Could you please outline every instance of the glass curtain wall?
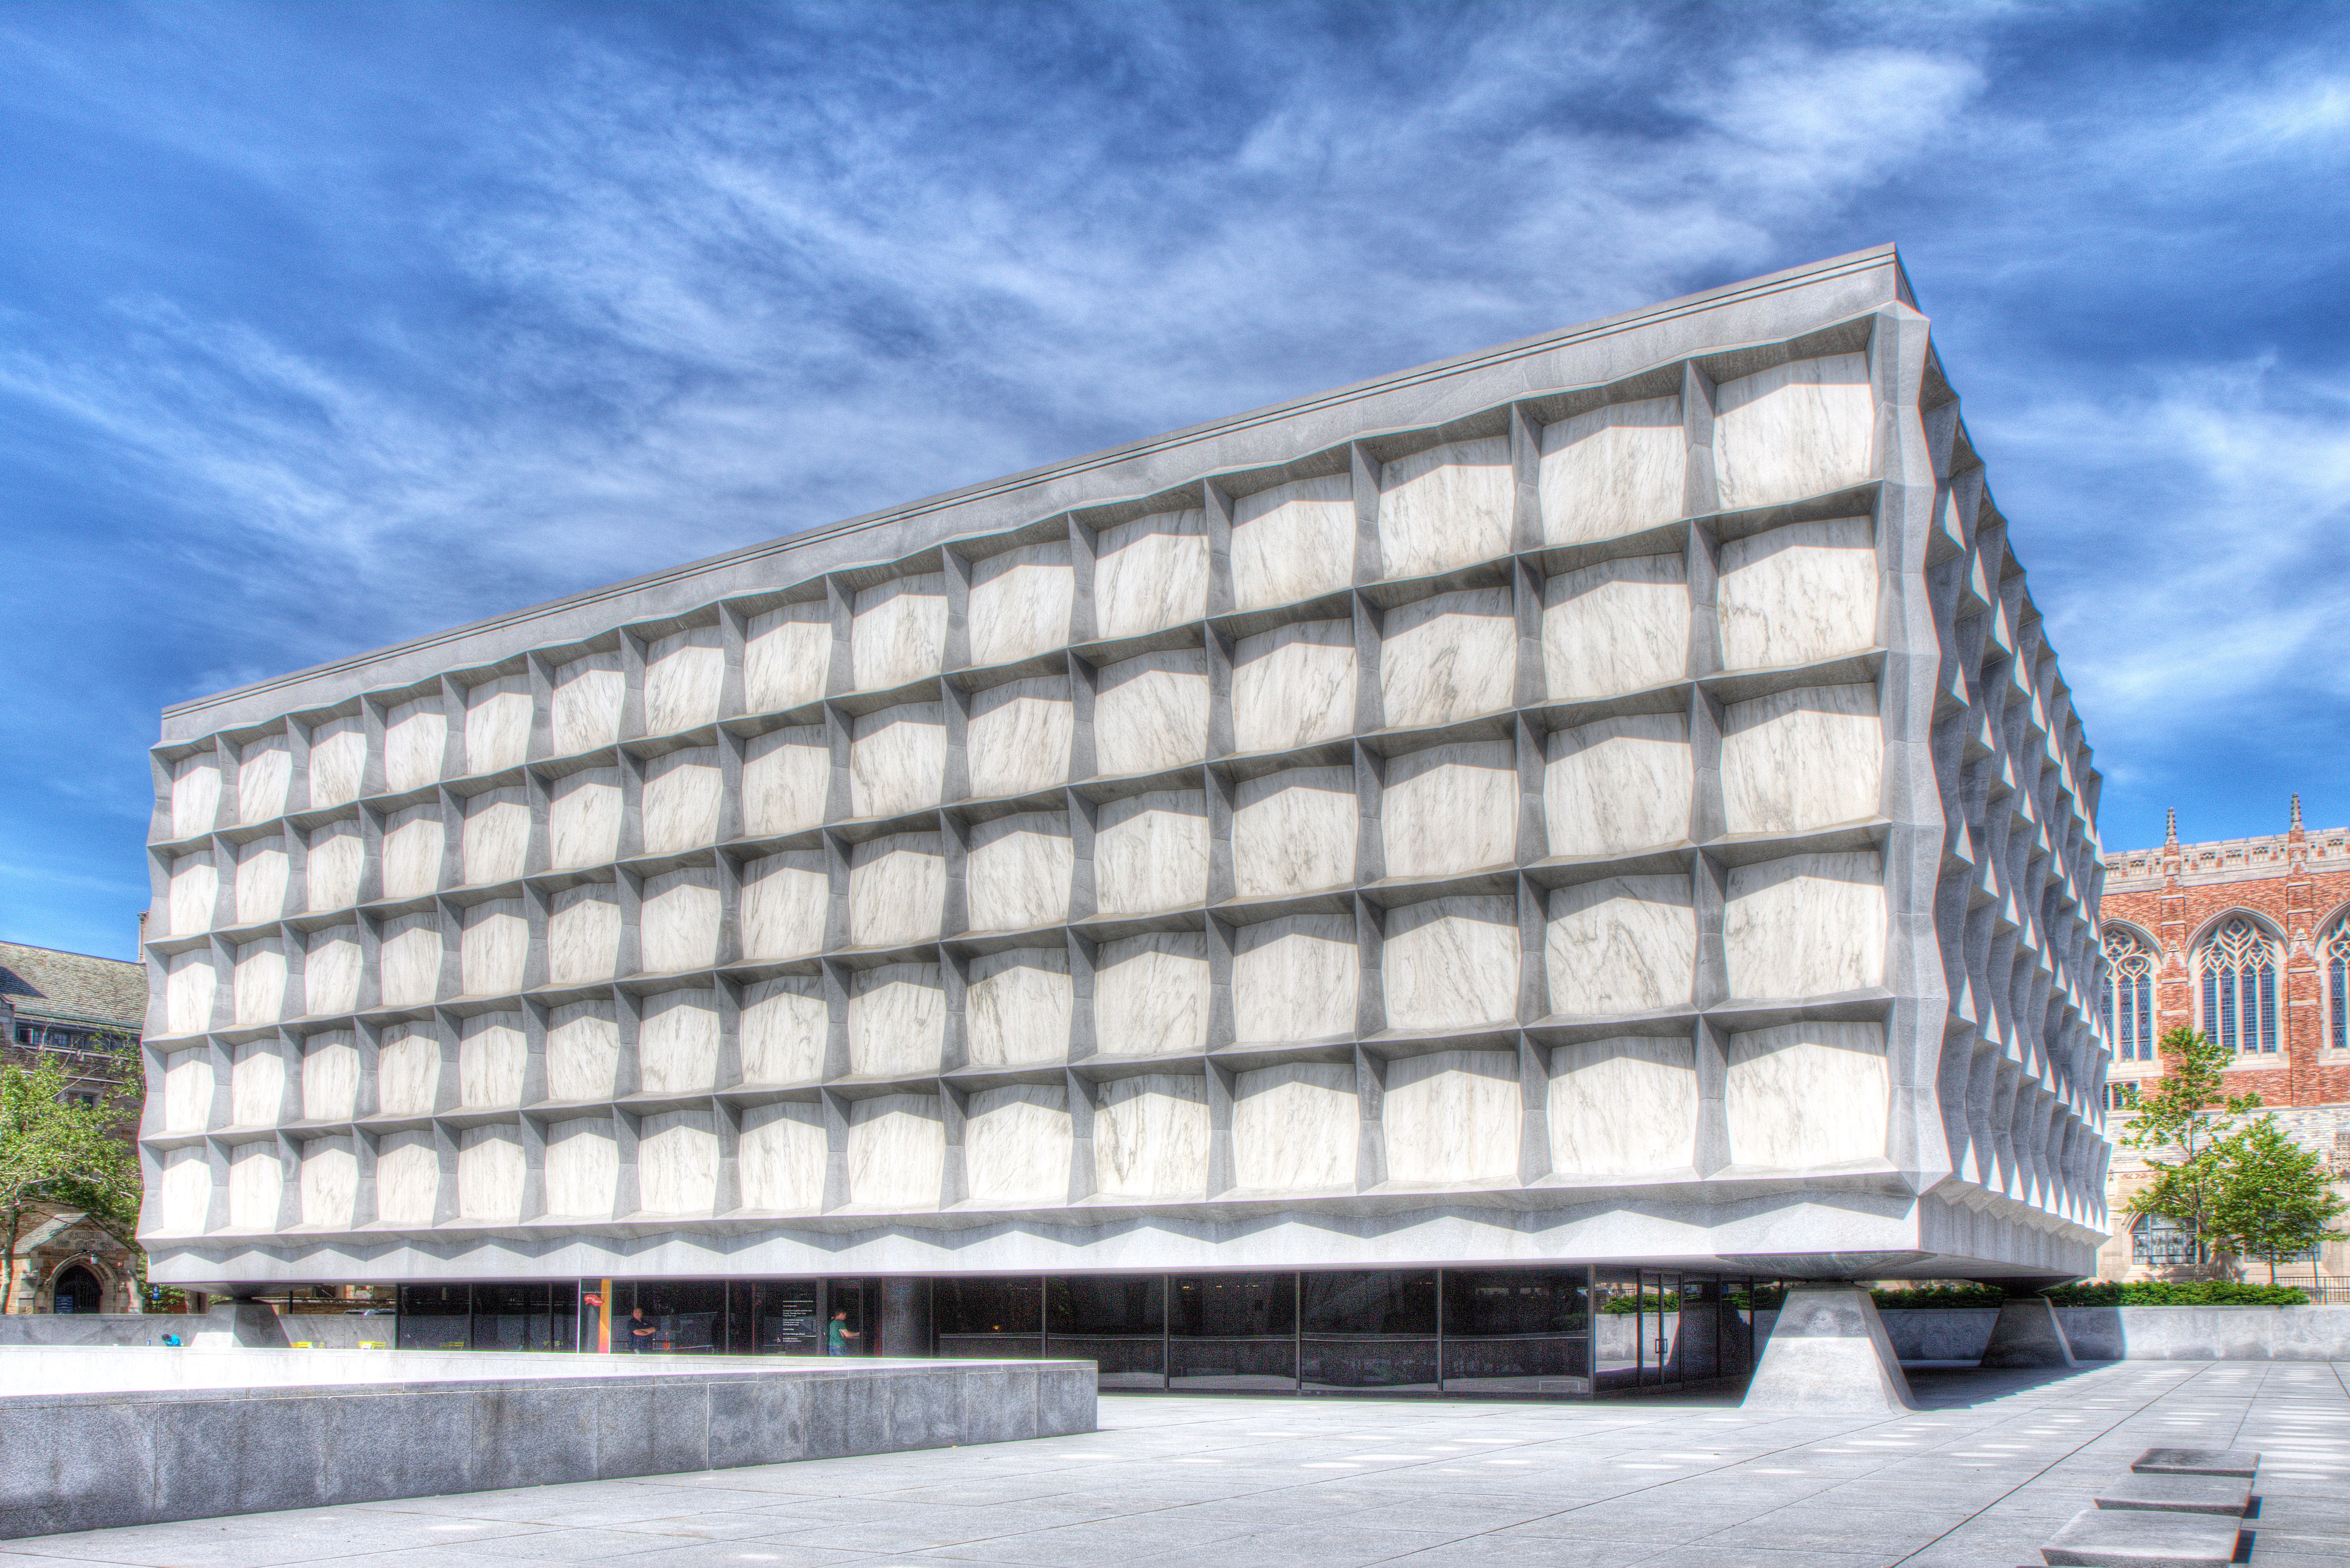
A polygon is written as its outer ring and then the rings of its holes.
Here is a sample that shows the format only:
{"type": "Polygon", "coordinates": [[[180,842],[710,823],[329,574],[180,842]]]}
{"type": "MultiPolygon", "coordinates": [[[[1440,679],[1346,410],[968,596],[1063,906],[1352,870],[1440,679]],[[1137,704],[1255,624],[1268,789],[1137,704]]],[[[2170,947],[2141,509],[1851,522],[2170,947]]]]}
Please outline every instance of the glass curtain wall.
{"type": "Polygon", "coordinates": [[[1047,1359],[1090,1359],[1097,1364],[1100,1388],[1159,1390],[1166,1386],[1168,1278],[1160,1274],[1134,1276],[1056,1276],[1046,1280],[1044,1354],[1047,1359]]]}
{"type": "Polygon", "coordinates": [[[1300,1276],[1299,1385],[1307,1389],[1379,1389],[1434,1392],[1440,1386],[1438,1272],[1430,1271],[1316,1272],[1300,1276]]]}
{"type": "Polygon", "coordinates": [[[1169,1388],[1295,1392],[1298,1386],[1296,1337],[1298,1276],[1293,1272],[1175,1275],[1170,1281],[1168,1385],[1169,1388]]]}
{"type": "Polygon", "coordinates": [[[1593,1392],[1589,1272],[1583,1269],[1443,1270],[1442,1389],[1448,1393],[1587,1395],[1593,1392]]]}
{"type": "Polygon", "coordinates": [[[395,1343],[400,1349],[516,1351],[572,1351],[577,1349],[578,1288],[568,1281],[507,1283],[494,1282],[450,1285],[405,1285],[399,1288],[395,1343]]]}

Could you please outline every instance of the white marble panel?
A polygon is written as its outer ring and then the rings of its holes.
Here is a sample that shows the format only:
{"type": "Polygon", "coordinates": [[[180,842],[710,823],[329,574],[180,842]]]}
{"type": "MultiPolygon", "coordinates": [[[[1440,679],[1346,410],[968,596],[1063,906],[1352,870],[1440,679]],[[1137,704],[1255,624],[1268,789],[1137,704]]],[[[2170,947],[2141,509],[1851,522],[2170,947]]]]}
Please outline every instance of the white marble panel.
{"type": "Polygon", "coordinates": [[[522,673],[494,677],[466,689],[463,741],[465,772],[475,775],[496,773],[520,766],[527,758],[534,717],[529,679],[522,673]]]}
{"type": "Polygon", "coordinates": [[[1359,957],[1352,919],[1345,915],[1291,915],[1235,929],[1232,981],[1236,1041],[1246,1044],[1349,1037],[1356,1033],[1359,983],[1359,957]]]}
{"type": "Polygon", "coordinates": [[[550,786],[549,822],[551,866],[557,870],[604,865],[619,857],[624,803],[619,770],[611,766],[581,769],[556,779],[550,786]]]}
{"type": "Polygon", "coordinates": [[[1103,915],[1145,913],[1196,905],[1205,899],[1211,839],[1203,791],[1152,791],[1105,804],[1098,810],[1093,857],[1097,911],[1103,915]]]}
{"type": "Polygon", "coordinates": [[[1022,813],[972,826],[966,875],[969,928],[974,930],[1015,930],[1060,923],[1067,919],[1075,855],[1065,813],[1022,813]]]}
{"type": "Polygon", "coordinates": [[[235,1145],[230,1151],[228,1166],[228,1227],[235,1231],[276,1231],[285,1184],[285,1169],[275,1139],[235,1145]]]}
{"type": "Polygon", "coordinates": [[[308,1035],[303,1044],[301,1096],[303,1118],[311,1121],[345,1120],[356,1115],[360,1061],[353,1034],[348,1031],[334,1031],[308,1035]]]}
{"type": "Polygon", "coordinates": [[[784,852],[748,863],[743,867],[739,916],[744,957],[754,959],[797,957],[820,951],[824,946],[830,888],[824,850],[810,849],[784,852]]]}
{"type": "Polygon", "coordinates": [[[384,923],[380,932],[378,951],[378,967],[381,1005],[391,1007],[415,1006],[432,1002],[439,995],[444,943],[436,915],[427,912],[397,917],[384,923]]]}
{"type": "Polygon", "coordinates": [[[383,897],[396,900],[419,897],[438,889],[446,849],[447,830],[438,805],[424,805],[401,809],[387,818],[381,844],[381,876],[383,897]]]}
{"type": "Polygon", "coordinates": [[[1559,1047],[1551,1052],[1547,1107],[1553,1171],[1565,1176],[1636,1176],[1685,1172],[1693,1168],[1699,1100],[1691,1041],[1685,1038],[1618,1037],[1559,1047]]]}
{"type": "Polygon", "coordinates": [[[1106,1055],[1150,1055],[1201,1050],[1205,1045],[1211,992],[1211,974],[1204,934],[1173,932],[1147,934],[1104,942],[1097,948],[1094,982],[1096,1048],[1106,1055]]]}
{"type": "Polygon", "coordinates": [[[822,1108],[813,1104],[787,1102],[744,1109],[736,1155],[743,1208],[754,1210],[814,1211],[822,1206],[827,1151],[822,1108]]]}
{"type": "Polygon", "coordinates": [[[1516,489],[1506,437],[1490,437],[1440,446],[1380,465],[1378,518],[1382,576],[1392,579],[1429,576],[1511,554],[1516,489]]]}
{"type": "Polygon", "coordinates": [[[1513,1024],[1517,1015],[1521,950],[1514,900],[1506,896],[1462,896],[1440,898],[1391,909],[1386,916],[1381,970],[1388,1027],[1400,1030],[1460,1028],[1489,1023],[1513,1024]]]}
{"type": "Polygon", "coordinates": [[[354,714],[325,720],[310,731],[307,773],[307,807],[314,809],[356,800],[361,793],[366,775],[367,744],[362,721],[354,714]]]}
{"type": "Polygon", "coordinates": [[[945,889],[945,859],[941,836],[936,834],[898,834],[855,845],[850,855],[848,898],[851,945],[864,947],[889,946],[936,938],[942,929],[945,889]]]}
{"type": "Polygon", "coordinates": [[[1432,877],[1513,864],[1521,809],[1521,790],[1513,743],[1505,740],[1446,743],[1388,760],[1379,814],[1387,877],[1432,877]]]}
{"type": "Polygon", "coordinates": [[[1633,714],[1549,734],[1545,741],[1544,804],[1548,854],[1554,857],[1587,857],[1617,854],[1687,840],[1690,831],[1694,772],[1684,715],[1633,714]]]}
{"type": "Polygon", "coordinates": [[[1094,577],[1096,635],[1103,639],[1136,636],[1205,617],[1210,560],[1202,510],[1154,514],[1102,529],[1097,536],[1094,577]]]}
{"type": "Polygon", "coordinates": [[[714,842],[720,835],[723,781],[715,747],[685,749],[651,759],[646,764],[642,792],[641,833],[645,854],[671,854],[714,842]]]}
{"type": "Polygon", "coordinates": [[[1023,949],[972,959],[964,1005],[968,1059],[972,1065],[1003,1066],[1060,1062],[1067,1056],[1073,1008],[1073,985],[1068,955],[1065,948],[1023,949]]]}
{"type": "Polygon", "coordinates": [[[1875,817],[1879,814],[1884,746],[1874,685],[1804,688],[1727,705],[1722,724],[1721,763],[1725,826],[1730,833],[1792,832],[1875,817]]]}
{"type": "Polygon", "coordinates": [[[245,824],[263,823],[284,814],[290,808],[291,757],[287,740],[283,734],[265,736],[244,746],[240,753],[237,774],[238,820],[245,824]]]}
{"type": "Polygon", "coordinates": [[[971,664],[980,666],[1011,662],[1063,648],[1069,643],[1074,597],[1074,575],[1066,540],[1020,547],[973,562],[967,609],[971,664]]]}
{"type": "Polygon", "coordinates": [[[387,1030],[378,1050],[377,1110],[383,1115],[417,1116],[429,1114],[436,1108],[442,1054],[441,1042],[430,1026],[403,1024],[387,1030]]]}
{"type": "Polygon", "coordinates": [[[858,717],[853,722],[850,758],[851,813],[857,817],[885,817],[932,807],[943,798],[947,742],[942,706],[937,702],[902,705],[858,717]]]}
{"type": "Polygon", "coordinates": [[[618,738],[625,695],[625,678],[619,651],[595,653],[559,667],[554,671],[551,711],[551,741],[553,754],[560,756],[610,746],[618,738]]]}
{"type": "Polygon", "coordinates": [[[1014,1085],[974,1092],[970,1097],[964,1132],[966,1184],[970,1199],[975,1203],[1025,1204],[1058,1207],[1068,1201],[1074,1144],[1072,1118],[1066,1088],[1030,1085],[1014,1085]]]}
{"type": "Polygon", "coordinates": [[[208,1223],[213,1181],[206,1148],[191,1147],[164,1152],[160,1208],[162,1232],[171,1235],[202,1234],[208,1223]]]}
{"type": "Polygon", "coordinates": [[[281,838],[274,836],[247,843],[239,849],[235,888],[237,920],[241,926],[276,920],[286,912],[291,862],[281,838]]]}
{"type": "Polygon", "coordinates": [[[822,981],[815,977],[787,976],[755,983],[744,989],[737,1027],[743,1081],[747,1084],[785,1084],[811,1082],[823,1076],[829,1018],[822,981]]]}
{"type": "Polygon", "coordinates": [[[667,734],[712,724],[718,717],[726,672],[722,629],[712,626],[691,628],[656,639],[647,648],[644,675],[645,727],[648,734],[667,734]]]}
{"type": "Polygon", "coordinates": [[[311,1139],[302,1144],[299,1181],[301,1224],[326,1229],[347,1229],[354,1223],[358,1180],[356,1153],[350,1137],[311,1139]]]}
{"type": "Polygon", "coordinates": [[[173,838],[183,838],[212,831],[218,824],[223,794],[222,774],[216,757],[208,753],[183,759],[175,763],[170,793],[171,834],[173,838]]]}
{"type": "Polygon", "coordinates": [[[1232,1131],[1235,1185],[1241,1189],[1291,1193],[1353,1188],[1356,1178],[1360,1121],[1353,1066],[1345,1064],[1292,1064],[1239,1074],[1235,1084],[1232,1131]]]}
{"type": "Polygon", "coordinates": [[[462,833],[461,856],[464,883],[475,886],[516,880],[525,872],[531,829],[530,810],[523,788],[508,785],[467,798],[462,833]]]}
{"type": "Polygon", "coordinates": [[[432,784],[442,776],[449,733],[448,717],[436,696],[395,705],[385,712],[383,737],[385,788],[392,794],[405,793],[432,784]]]}
{"type": "Polygon", "coordinates": [[[1232,830],[1235,891],[1243,896],[1278,896],[1347,886],[1355,880],[1360,809],[1352,768],[1296,768],[1238,784],[1232,830]]]}
{"type": "Polygon", "coordinates": [[[1886,1159],[1889,1111],[1889,1080],[1882,1024],[1868,1022],[1807,1022],[1731,1034],[1724,1096],[1731,1164],[1739,1167],[1786,1169],[1886,1159]]]}
{"type": "Polygon", "coordinates": [[[470,1220],[513,1223],[522,1219],[527,1176],[525,1156],[518,1127],[494,1125],[463,1128],[460,1135],[457,1166],[458,1210],[460,1218],[470,1220]]]}
{"type": "Polygon", "coordinates": [[[824,821],[832,772],[831,753],[823,725],[788,727],[753,738],[745,746],[741,783],[745,831],[753,836],[779,836],[815,827],[824,821]]]}
{"type": "Polygon", "coordinates": [[[439,1193],[439,1158],[432,1133],[421,1131],[386,1134],[379,1147],[375,1175],[378,1220],[389,1226],[426,1227],[434,1221],[439,1193]]]}
{"type": "Polygon", "coordinates": [[[1877,643],[1878,579],[1873,520],[1866,516],[1797,523],[1727,542],[1721,546],[1717,599],[1724,667],[1733,670],[1807,664],[1868,649],[1877,643]]]}
{"type": "Polygon", "coordinates": [[[184,936],[202,932],[212,928],[218,901],[218,873],[210,851],[183,856],[174,858],[167,895],[167,935],[184,936]]]}
{"type": "Polygon", "coordinates": [[[1189,1075],[1149,1075],[1103,1083],[1093,1127],[1097,1189],[1106,1196],[1136,1198],[1204,1196],[1208,1176],[1211,1133],[1204,1077],[1189,1075]]]}
{"type": "Polygon", "coordinates": [[[964,739],[971,795],[980,798],[1014,795],[1058,787],[1069,777],[1075,722],[1066,677],[1053,676],[1008,682],[973,694],[964,739]]]}
{"type": "Polygon", "coordinates": [[[1732,867],[1729,872],[1723,934],[1730,995],[1739,998],[1790,998],[1834,993],[1882,984],[1887,935],[1887,919],[1881,860],[1875,852],[1794,856],[1753,865],[1732,867]]]}
{"type": "Polygon", "coordinates": [[[1823,494],[1865,482],[1872,474],[1875,402],[1865,354],[1855,353],[1792,362],[1721,384],[1715,389],[1714,459],[1721,510],[1737,511],[1823,494]]]}
{"type": "Polygon", "coordinates": [[[362,952],[356,927],[341,926],[308,933],[304,966],[305,1012],[312,1015],[328,1015],[352,1012],[358,1009],[362,966],[362,952]]]}
{"type": "Polygon", "coordinates": [[[359,823],[346,820],[326,823],[310,832],[306,860],[306,895],[307,910],[320,912],[350,907],[358,901],[365,858],[365,846],[359,823]]]}
{"type": "Polygon", "coordinates": [[[1418,1185],[1455,1182],[1515,1182],[1524,1112],[1515,1052],[1461,1050],[1394,1061],[1388,1064],[1381,1109],[1388,1181],[1418,1185]]]}
{"type": "Polygon", "coordinates": [[[704,1110],[677,1110],[649,1115],[642,1119],[638,1153],[640,1211],[662,1214],[707,1214],[713,1210],[716,1199],[719,1150],[711,1112],[704,1110]]]}
{"type": "Polygon", "coordinates": [[[215,1066],[210,1050],[200,1048],[174,1052],[165,1059],[163,1106],[163,1131],[180,1133],[204,1131],[211,1126],[215,1095],[215,1066]]]}
{"type": "Polygon", "coordinates": [[[608,979],[618,973],[622,919],[616,886],[608,882],[585,884],[557,891],[552,901],[547,937],[550,982],[557,985],[575,984],[608,979]]]}
{"type": "Polygon", "coordinates": [[[241,1027],[275,1023],[284,1014],[289,968],[282,941],[275,937],[238,946],[234,966],[233,1008],[236,1024],[241,1027]]]}
{"type": "Polygon", "coordinates": [[[1693,994],[1696,934],[1690,888],[1686,877],[1617,877],[1555,890],[1549,894],[1545,951],[1549,1011],[1555,1015],[1577,1017],[1603,1016],[1686,1006],[1693,994]]]}
{"type": "Polygon", "coordinates": [[[521,1104],[526,1088],[529,1048],[521,1012],[493,1012],[472,1016],[463,1021],[458,1052],[459,1101],[466,1108],[500,1107],[521,1104]]]}
{"type": "Polygon", "coordinates": [[[217,976],[210,951],[199,950],[172,956],[168,962],[165,980],[165,1029],[170,1034],[199,1033],[210,1028],[217,988],[217,976]]]}
{"type": "Polygon", "coordinates": [[[1383,725],[1388,728],[1440,727],[1513,705],[1518,639],[1509,588],[1499,587],[1438,595],[1386,611],[1382,619],[1379,674],[1383,725]]]}
{"type": "Polygon", "coordinates": [[[1358,678],[1352,623],[1344,619],[1288,624],[1267,632],[1239,639],[1233,654],[1232,711],[1235,750],[1243,752],[1282,750],[1348,735],[1355,728],[1358,678]]]}
{"type": "Polygon", "coordinates": [[[640,972],[669,973],[708,967],[718,961],[722,923],[721,898],[715,868],[690,867],[648,877],[642,885],[639,930],[640,972]]]}
{"type": "Polygon", "coordinates": [[[851,672],[857,690],[884,690],[937,673],[943,668],[948,621],[945,578],[941,573],[901,577],[858,592],[855,596],[850,640],[851,672]]]}
{"type": "Polygon", "coordinates": [[[1646,689],[1682,679],[1688,670],[1690,614],[1684,558],[1679,555],[1659,555],[1606,561],[1545,579],[1544,597],[1543,636],[1545,694],[1553,700],[1581,700],[1646,689]]]}
{"type": "Polygon", "coordinates": [[[1235,500],[1229,551],[1236,609],[1249,610],[1293,602],[1345,588],[1352,582],[1357,525],[1349,474],[1300,480],[1235,500]]]}
{"type": "Polygon", "coordinates": [[[545,1200],[548,1217],[604,1218],[610,1216],[616,1204],[619,1164],[617,1145],[611,1123],[603,1117],[585,1117],[549,1124],[545,1158],[545,1200]]]}
{"type": "Polygon", "coordinates": [[[944,1163],[943,1115],[936,1096],[897,1094],[851,1102],[847,1132],[847,1158],[849,1201],[863,1208],[935,1209],[941,1198],[944,1163]]]}
{"type": "Polygon", "coordinates": [[[489,900],[465,909],[460,943],[460,961],[463,994],[473,996],[493,996],[520,992],[525,986],[531,936],[525,905],[520,898],[489,900]]]}
{"type": "Polygon", "coordinates": [[[247,1042],[236,1047],[231,1078],[231,1125],[242,1127],[276,1126],[283,1117],[288,1086],[286,1056],[276,1040],[247,1042]]]}
{"type": "Polygon", "coordinates": [[[939,1072],[943,1063],[946,1010],[943,977],[937,964],[900,963],[854,971],[848,984],[847,1028],[851,1074],[873,1076],[905,1076],[939,1072]]]}
{"type": "Polygon", "coordinates": [[[554,1008],[549,1016],[546,1040],[547,1097],[557,1102],[609,1099],[619,1092],[619,1033],[611,1002],[596,1001],[568,1003],[554,1008]]]}
{"type": "Polygon", "coordinates": [[[717,1087],[722,1027],[719,996],[712,990],[681,990],[648,996],[642,1002],[638,1050],[640,1090],[654,1094],[680,1094],[707,1091],[717,1087]]]}
{"type": "Polygon", "coordinates": [[[1097,772],[1106,775],[1150,774],[1198,763],[1206,753],[1210,703],[1205,652],[1195,649],[1177,649],[1150,653],[1101,666],[1094,715],[1094,742],[1097,772]]]}
{"type": "Polygon", "coordinates": [[[835,642],[828,605],[822,599],[792,603],[753,618],[745,628],[744,667],[747,708],[754,712],[784,711],[816,701],[826,693],[835,642]]]}
{"type": "Polygon", "coordinates": [[[1544,544],[1575,544],[1617,537],[1671,521],[1682,514],[1687,448],[1679,396],[1607,405],[1543,427],[1539,483],[1544,544]]]}

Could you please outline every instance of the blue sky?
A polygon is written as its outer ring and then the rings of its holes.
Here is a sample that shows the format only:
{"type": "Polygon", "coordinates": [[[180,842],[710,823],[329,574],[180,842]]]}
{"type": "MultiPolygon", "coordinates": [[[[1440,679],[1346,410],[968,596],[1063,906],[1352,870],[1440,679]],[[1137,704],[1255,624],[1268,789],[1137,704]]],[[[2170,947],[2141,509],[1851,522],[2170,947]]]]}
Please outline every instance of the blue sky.
{"type": "Polygon", "coordinates": [[[2091,731],[2110,848],[2156,842],[2170,804],[2191,837],[2279,832],[2296,788],[2314,826],[2350,822],[2350,550],[2349,7],[2046,5],[0,5],[0,504],[9,723],[0,752],[0,937],[128,957],[145,898],[146,750],[163,703],[1078,452],[1891,239],[1900,244],[2091,731]]]}

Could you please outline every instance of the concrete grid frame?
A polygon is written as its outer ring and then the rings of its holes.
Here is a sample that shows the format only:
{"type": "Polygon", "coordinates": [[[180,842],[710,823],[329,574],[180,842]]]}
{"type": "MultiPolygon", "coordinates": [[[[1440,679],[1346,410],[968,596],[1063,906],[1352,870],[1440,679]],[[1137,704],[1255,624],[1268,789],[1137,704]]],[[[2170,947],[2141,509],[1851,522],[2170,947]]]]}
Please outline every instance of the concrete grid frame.
{"type": "Polygon", "coordinates": [[[1922,316],[1887,246],[1006,479],[167,710],[156,751],[144,1238],[159,1280],[224,1282],[648,1274],[931,1272],[1630,1260],[1796,1272],[2074,1274],[2088,1267],[2104,1222],[2096,773],[1922,316]]]}

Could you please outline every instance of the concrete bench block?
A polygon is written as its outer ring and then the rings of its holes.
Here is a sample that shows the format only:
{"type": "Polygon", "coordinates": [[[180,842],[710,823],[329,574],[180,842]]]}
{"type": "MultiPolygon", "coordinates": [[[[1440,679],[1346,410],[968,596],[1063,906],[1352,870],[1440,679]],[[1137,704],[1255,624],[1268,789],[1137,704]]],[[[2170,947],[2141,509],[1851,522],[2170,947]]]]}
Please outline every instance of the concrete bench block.
{"type": "Polygon", "coordinates": [[[2141,1475],[2181,1475],[2230,1477],[2249,1480],[2255,1476],[2261,1458],[2259,1450],[2239,1449],[2221,1450],[2159,1448],[2146,1449],[2131,1466],[2132,1471],[2141,1475]]]}
{"type": "Polygon", "coordinates": [[[2239,1529],[2237,1521],[2210,1514],[2090,1508],[2075,1515],[2042,1549],[2045,1562],[2059,1568],[2223,1568],[2234,1560],[2239,1529]]]}
{"type": "Polygon", "coordinates": [[[2096,1507],[2107,1510],[2168,1511],[2220,1514],[2241,1518],[2250,1507],[2251,1485],[2241,1478],[2184,1474],[2130,1474],[2122,1476],[2100,1490],[2094,1499],[2096,1507]]]}

